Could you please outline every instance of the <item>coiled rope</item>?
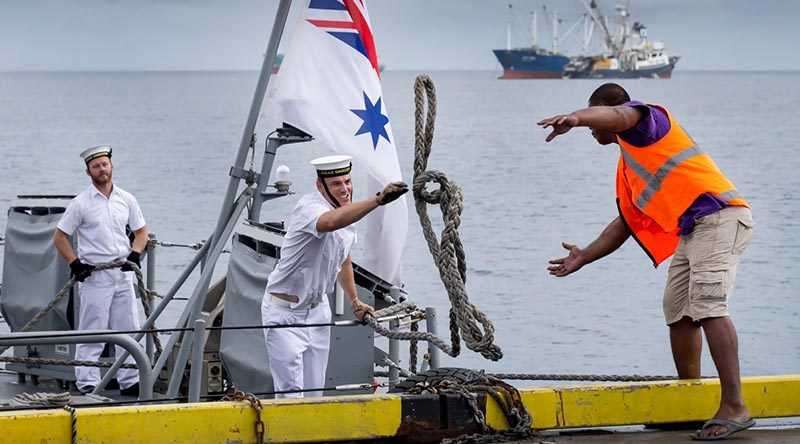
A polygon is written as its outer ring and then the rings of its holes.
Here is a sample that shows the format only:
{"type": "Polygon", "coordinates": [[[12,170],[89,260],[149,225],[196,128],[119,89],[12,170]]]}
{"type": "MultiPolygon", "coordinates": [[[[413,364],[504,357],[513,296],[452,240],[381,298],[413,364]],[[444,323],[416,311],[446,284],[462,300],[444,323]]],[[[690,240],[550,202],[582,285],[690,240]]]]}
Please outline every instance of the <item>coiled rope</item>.
{"type": "Polygon", "coordinates": [[[494,327],[488,317],[470,302],[465,287],[467,269],[464,249],[457,230],[460,224],[460,218],[463,208],[461,190],[456,184],[448,180],[445,174],[437,170],[426,170],[433,138],[436,113],[436,101],[435,90],[432,80],[426,75],[419,75],[415,81],[415,149],[413,191],[417,211],[429,249],[439,270],[441,279],[445,286],[451,303],[450,318],[451,345],[448,351],[441,347],[448,355],[455,357],[460,354],[460,336],[463,335],[465,344],[469,349],[479,353],[488,359],[496,361],[502,358],[503,354],[500,348],[494,344],[494,327]],[[441,234],[441,242],[437,239],[427,212],[427,204],[439,205],[444,219],[444,227],[441,234]],[[429,192],[425,187],[430,181],[439,184],[439,189],[429,192]],[[423,117],[427,97],[427,115],[423,117]]]}
{"type": "Polygon", "coordinates": [[[494,377],[481,373],[472,380],[461,382],[452,376],[442,376],[429,381],[419,382],[405,393],[426,394],[455,394],[465,399],[471,408],[475,423],[479,425],[481,430],[478,434],[466,435],[443,441],[449,444],[471,444],[515,441],[532,437],[535,433],[532,427],[533,419],[522,400],[519,390],[511,385],[494,377]],[[509,425],[508,429],[498,430],[492,430],[487,424],[483,410],[478,404],[477,393],[482,393],[493,398],[505,415],[509,425]]]}

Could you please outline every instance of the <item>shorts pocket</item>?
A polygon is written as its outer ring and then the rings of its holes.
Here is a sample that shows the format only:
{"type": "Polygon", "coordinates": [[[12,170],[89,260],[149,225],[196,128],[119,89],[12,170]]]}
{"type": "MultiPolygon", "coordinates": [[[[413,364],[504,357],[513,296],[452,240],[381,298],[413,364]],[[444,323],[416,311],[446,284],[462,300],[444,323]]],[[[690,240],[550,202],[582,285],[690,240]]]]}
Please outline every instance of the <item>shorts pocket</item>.
{"type": "Polygon", "coordinates": [[[750,243],[754,233],[755,224],[752,219],[746,219],[738,218],[736,235],[731,253],[734,255],[741,255],[750,243]]]}
{"type": "Polygon", "coordinates": [[[727,270],[719,270],[717,271],[696,271],[692,272],[690,285],[693,287],[690,292],[698,298],[705,301],[721,300],[725,300],[725,290],[726,286],[727,270]]]}

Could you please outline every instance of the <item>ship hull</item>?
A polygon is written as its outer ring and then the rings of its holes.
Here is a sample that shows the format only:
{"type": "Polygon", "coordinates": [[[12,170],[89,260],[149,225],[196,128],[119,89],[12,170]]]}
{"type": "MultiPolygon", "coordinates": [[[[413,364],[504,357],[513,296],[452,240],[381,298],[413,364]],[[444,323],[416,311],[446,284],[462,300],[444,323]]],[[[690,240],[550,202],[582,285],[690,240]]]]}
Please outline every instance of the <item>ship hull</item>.
{"type": "Polygon", "coordinates": [[[569,61],[568,57],[556,54],[544,54],[532,48],[528,49],[492,50],[503,68],[503,74],[499,79],[527,79],[560,78],[566,65],[569,61]]]}
{"type": "Polygon", "coordinates": [[[671,78],[671,74],[677,62],[677,58],[668,64],[649,68],[633,70],[605,69],[591,69],[575,72],[565,73],[565,77],[572,78],[599,78],[604,79],[627,78],[647,78],[666,79],[671,78]]]}

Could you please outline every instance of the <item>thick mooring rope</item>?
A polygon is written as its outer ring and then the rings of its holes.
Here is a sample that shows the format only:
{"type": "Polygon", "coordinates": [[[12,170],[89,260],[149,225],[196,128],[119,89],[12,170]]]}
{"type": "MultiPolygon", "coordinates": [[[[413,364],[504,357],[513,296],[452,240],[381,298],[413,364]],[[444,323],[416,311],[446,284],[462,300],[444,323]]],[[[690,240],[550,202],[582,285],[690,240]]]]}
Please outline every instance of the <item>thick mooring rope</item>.
{"type": "Polygon", "coordinates": [[[451,350],[445,352],[454,357],[460,355],[460,335],[464,336],[465,346],[491,360],[500,360],[503,355],[501,350],[494,342],[494,327],[488,317],[470,302],[465,288],[466,276],[466,263],[464,251],[458,232],[463,207],[461,189],[454,183],[449,181],[442,171],[434,170],[426,170],[432,144],[436,111],[436,101],[435,90],[432,80],[426,75],[419,75],[415,82],[415,148],[413,191],[417,211],[429,249],[440,272],[440,277],[446,288],[451,303],[450,316],[451,350]],[[433,229],[427,211],[427,204],[439,204],[445,225],[439,242],[433,229]],[[439,183],[439,189],[430,192],[425,188],[428,182],[439,183]],[[427,98],[427,117],[422,116],[427,98]]]}
{"type": "Polygon", "coordinates": [[[479,433],[461,436],[457,438],[443,441],[449,444],[476,444],[515,441],[532,437],[534,433],[532,428],[533,419],[522,400],[519,390],[506,382],[481,373],[469,381],[461,382],[451,376],[443,376],[427,381],[422,381],[405,391],[405,393],[424,394],[455,394],[465,399],[471,408],[475,423],[479,425],[481,429],[479,433]],[[509,424],[509,428],[495,431],[488,426],[482,409],[478,403],[478,393],[484,393],[487,397],[491,396],[502,410],[509,424]]]}
{"type": "Polygon", "coordinates": [[[416,341],[427,341],[451,356],[457,356],[452,347],[442,339],[428,332],[390,330],[381,325],[376,319],[393,315],[403,311],[409,312],[419,310],[411,301],[405,301],[375,312],[375,317],[368,314],[364,317],[365,324],[371,328],[377,333],[389,339],[416,341]]]}

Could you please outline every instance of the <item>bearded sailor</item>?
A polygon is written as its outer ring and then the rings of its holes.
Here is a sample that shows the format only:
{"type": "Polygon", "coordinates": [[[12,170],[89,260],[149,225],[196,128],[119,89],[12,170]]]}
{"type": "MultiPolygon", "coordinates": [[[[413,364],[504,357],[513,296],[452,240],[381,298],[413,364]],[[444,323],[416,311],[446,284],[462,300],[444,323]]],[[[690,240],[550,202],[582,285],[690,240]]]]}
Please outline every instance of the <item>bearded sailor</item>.
{"type": "MultiPolygon", "coordinates": [[[[69,203],[57,226],[54,237],[54,244],[60,255],[68,264],[79,285],[79,295],[80,305],[78,317],[78,330],[99,330],[106,329],[128,331],[140,329],[132,280],[132,268],[127,264],[120,268],[96,270],[94,265],[124,259],[139,265],[141,254],[147,246],[148,236],[145,219],[134,196],[113,183],[112,147],[99,144],[80,153],[86,165],[86,174],[91,178],[92,184],[69,203]],[[133,246],[126,233],[126,224],[134,234],[133,246]],[[72,247],[71,238],[74,234],[77,238],[77,255],[72,247]]],[[[82,393],[92,392],[100,381],[100,372],[98,367],[76,367],[76,385],[82,393]]],[[[138,370],[121,368],[116,375],[123,395],[139,396],[138,370]]],[[[78,344],[75,348],[75,360],[95,361],[99,359],[104,348],[103,344],[78,344]]],[[[122,347],[116,345],[116,355],[120,356],[123,351],[122,347]]],[[[134,363],[130,356],[125,363],[134,363]]]]}
{"type": "MultiPolygon", "coordinates": [[[[311,162],[317,171],[316,192],[303,196],[295,206],[282,246],[280,258],[274,270],[270,273],[262,304],[262,321],[266,326],[297,324],[326,324],[331,322],[332,315],[326,294],[332,292],[337,281],[350,300],[352,311],[360,322],[368,312],[374,315],[374,309],[358,299],[350,253],[356,241],[355,223],[380,206],[385,205],[399,198],[409,190],[404,182],[390,182],[377,196],[356,202],[351,201],[353,188],[350,174],[352,166],[350,155],[335,155],[316,159],[311,162]]],[[[277,397],[321,396],[324,383],[330,345],[330,326],[264,329],[270,369],[274,384],[277,397]]]]}

